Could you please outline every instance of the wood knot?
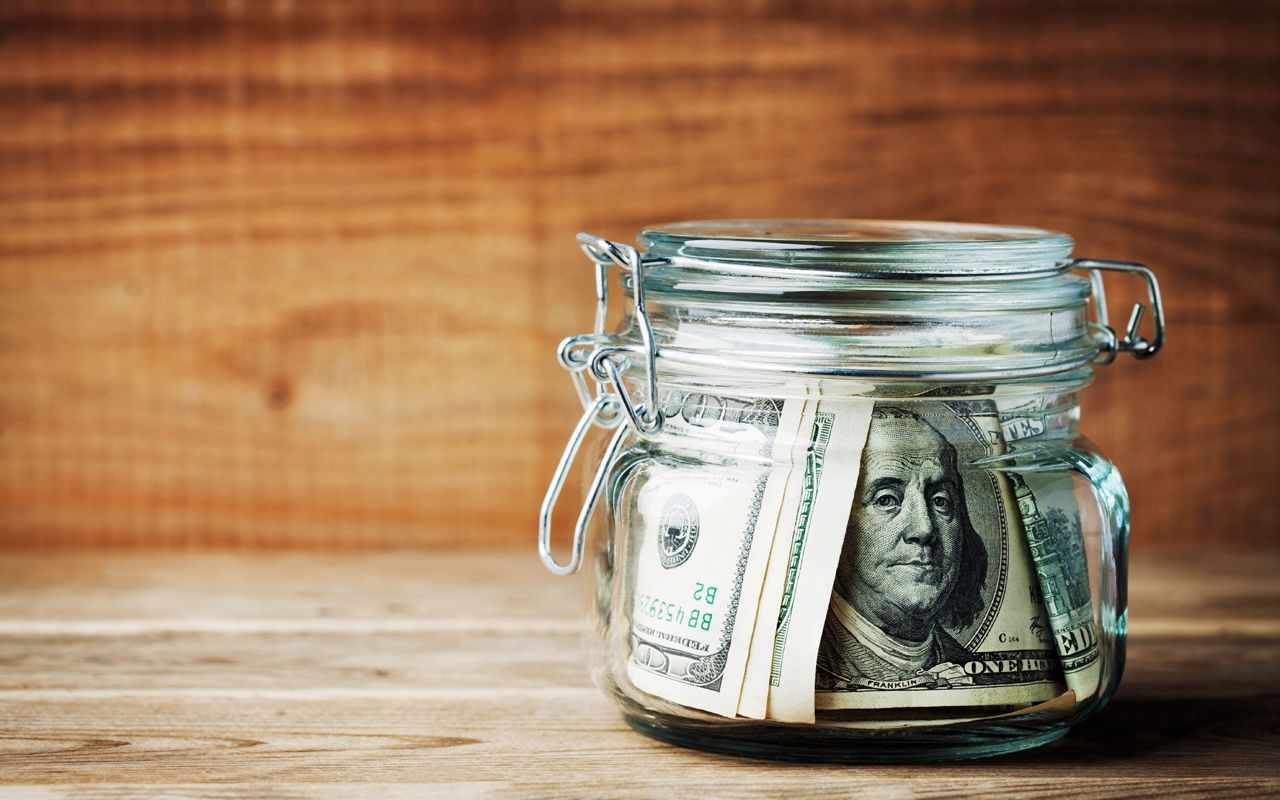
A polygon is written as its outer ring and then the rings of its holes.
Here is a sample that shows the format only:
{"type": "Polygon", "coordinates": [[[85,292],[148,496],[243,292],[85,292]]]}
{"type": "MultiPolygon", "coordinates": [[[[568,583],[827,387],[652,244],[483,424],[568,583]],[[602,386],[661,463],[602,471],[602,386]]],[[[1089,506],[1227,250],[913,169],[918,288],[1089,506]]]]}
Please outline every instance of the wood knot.
{"type": "Polygon", "coordinates": [[[293,398],[293,390],[287,379],[279,378],[268,383],[265,392],[265,403],[268,408],[275,410],[283,410],[289,406],[293,398]]]}

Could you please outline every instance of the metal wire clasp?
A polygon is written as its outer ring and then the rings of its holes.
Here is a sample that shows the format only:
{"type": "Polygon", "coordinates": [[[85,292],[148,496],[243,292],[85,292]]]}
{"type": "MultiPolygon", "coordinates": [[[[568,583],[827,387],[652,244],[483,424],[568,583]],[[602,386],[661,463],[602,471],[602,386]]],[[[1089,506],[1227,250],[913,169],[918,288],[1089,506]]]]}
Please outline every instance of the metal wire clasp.
{"type": "Polygon", "coordinates": [[[608,426],[601,418],[607,415],[607,407],[615,402],[608,394],[600,394],[587,408],[573,431],[559,462],[541,506],[539,534],[539,555],[546,568],[558,577],[574,574],[581,564],[585,543],[585,534],[610,465],[627,430],[625,426],[617,425],[616,414],[614,424],[618,429],[611,439],[592,480],[575,526],[569,561],[564,564],[558,563],[551,551],[551,531],[553,511],[572,465],[590,428],[595,423],[608,426]]]}
{"type": "Polygon", "coordinates": [[[565,338],[556,352],[561,365],[568,370],[585,411],[569,439],[542,503],[539,530],[539,554],[546,568],[554,574],[564,576],[576,572],[582,561],[586,531],[610,466],[628,430],[624,420],[640,435],[653,436],[661,431],[664,420],[657,403],[656,348],[644,298],[644,262],[636,248],[582,232],[576,237],[582,250],[595,264],[596,314],[592,333],[565,338]],[[592,427],[617,428],[598,466],[575,525],[569,562],[561,565],[551,553],[551,529],[553,510],[587,433],[592,427]],[[634,295],[633,322],[640,334],[640,346],[619,344],[619,339],[604,332],[608,308],[608,267],[613,264],[629,272],[634,295]],[[633,399],[622,377],[637,356],[643,358],[647,396],[639,404],[633,399]],[[587,373],[596,381],[594,393],[588,381],[587,373]]]}
{"type": "Polygon", "coordinates": [[[633,346],[612,345],[598,346],[585,361],[596,380],[610,382],[634,428],[643,435],[650,436],[659,433],[663,423],[661,412],[657,408],[656,348],[645,302],[644,275],[644,262],[636,248],[586,233],[578,233],[577,239],[582,249],[597,267],[597,330],[592,339],[599,339],[603,332],[604,317],[607,312],[607,266],[612,263],[630,272],[633,292],[633,320],[640,333],[641,345],[639,351],[633,346]],[[627,355],[643,356],[648,395],[645,403],[636,404],[622,380],[622,374],[631,365],[627,355]]]}
{"type": "Polygon", "coordinates": [[[1096,329],[1102,349],[1095,361],[1102,364],[1112,363],[1118,352],[1130,352],[1137,358],[1144,359],[1155,355],[1163,345],[1165,337],[1165,322],[1158,281],[1153,272],[1145,265],[1129,262],[1089,259],[1072,259],[1070,268],[1087,271],[1092,285],[1096,315],[1096,329]],[[1126,326],[1124,336],[1120,337],[1110,325],[1102,271],[1109,271],[1137,273],[1145,279],[1152,311],[1153,334],[1149,341],[1138,332],[1146,307],[1142,302],[1135,303],[1126,326]]]}

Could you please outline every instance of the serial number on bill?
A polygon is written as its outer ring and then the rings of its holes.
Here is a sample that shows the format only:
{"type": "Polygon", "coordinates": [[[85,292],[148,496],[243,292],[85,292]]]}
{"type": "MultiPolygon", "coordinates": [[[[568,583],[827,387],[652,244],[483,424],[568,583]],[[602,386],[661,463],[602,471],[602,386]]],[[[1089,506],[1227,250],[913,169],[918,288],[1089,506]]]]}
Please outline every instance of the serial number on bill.
{"type": "MultiPolygon", "coordinates": [[[[686,608],[683,604],[641,593],[636,599],[636,614],[654,621],[664,621],[696,629],[709,630],[713,622],[713,612],[704,608],[686,608]]],[[[700,583],[695,583],[691,595],[694,604],[709,606],[714,605],[718,588],[700,583]]]]}

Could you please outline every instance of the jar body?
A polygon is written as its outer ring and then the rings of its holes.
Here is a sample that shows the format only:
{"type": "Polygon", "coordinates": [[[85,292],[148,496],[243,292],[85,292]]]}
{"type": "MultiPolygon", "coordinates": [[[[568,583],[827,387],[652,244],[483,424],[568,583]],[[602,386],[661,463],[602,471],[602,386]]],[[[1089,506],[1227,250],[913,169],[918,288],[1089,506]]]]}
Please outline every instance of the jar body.
{"type": "Polygon", "coordinates": [[[1123,487],[1113,467],[1078,433],[1079,395],[1090,374],[1086,370],[1045,379],[979,385],[855,380],[764,381],[727,374],[665,374],[658,405],[668,422],[660,436],[625,436],[607,466],[602,505],[588,531],[592,618],[588,640],[592,677],[620,706],[630,725],[655,737],[684,745],[756,757],[853,762],[950,760],[1013,752],[1049,742],[1106,705],[1123,669],[1128,509],[1123,487]]]}

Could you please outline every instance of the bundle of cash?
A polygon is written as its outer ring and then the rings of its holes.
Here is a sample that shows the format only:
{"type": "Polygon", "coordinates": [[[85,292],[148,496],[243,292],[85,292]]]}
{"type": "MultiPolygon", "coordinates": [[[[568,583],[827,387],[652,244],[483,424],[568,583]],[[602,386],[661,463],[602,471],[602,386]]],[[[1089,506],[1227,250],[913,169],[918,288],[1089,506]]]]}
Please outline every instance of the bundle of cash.
{"type": "Polygon", "coordinates": [[[822,394],[807,388],[780,400],[673,394],[662,399],[667,420],[663,435],[670,443],[715,439],[715,454],[654,460],[635,501],[627,674],[633,686],[657,698],[726,717],[813,723],[817,711],[912,709],[925,713],[977,707],[1014,709],[1086,692],[1097,684],[1097,646],[1079,523],[1069,479],[1056,472],[1029,478],[961,466],[1003,452],[1010,432],[1033,431],[1034,418],[1019,427],[1017,409],[1005,415],[991,400],[914,399],[894,401],[822,394]]]}

